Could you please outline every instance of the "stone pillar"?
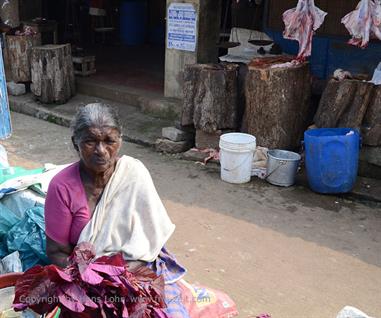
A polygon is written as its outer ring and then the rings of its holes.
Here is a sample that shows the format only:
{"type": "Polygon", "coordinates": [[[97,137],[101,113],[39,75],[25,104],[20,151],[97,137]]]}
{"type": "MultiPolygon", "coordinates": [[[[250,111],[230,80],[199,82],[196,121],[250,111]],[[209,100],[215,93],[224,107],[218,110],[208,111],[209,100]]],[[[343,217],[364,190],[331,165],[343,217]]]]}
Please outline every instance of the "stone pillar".
{"type": "Polygon", "coordinates": [[[220,23],[221,15],[221,0],[167,0],[167,25],[166,46],[165,69],[165,96],[170,97],[183,98],[183,74],[185,65],[199,63],[214,63],[218,61],[218,51],[217,44],[219,40],[220,23]],[[176,4],[183,3],[192,5],[197,14],[196,39],[196,46],[194,51],[188,51],[171,48],[168,48],[168,10],[171,4],[176,4]]]}

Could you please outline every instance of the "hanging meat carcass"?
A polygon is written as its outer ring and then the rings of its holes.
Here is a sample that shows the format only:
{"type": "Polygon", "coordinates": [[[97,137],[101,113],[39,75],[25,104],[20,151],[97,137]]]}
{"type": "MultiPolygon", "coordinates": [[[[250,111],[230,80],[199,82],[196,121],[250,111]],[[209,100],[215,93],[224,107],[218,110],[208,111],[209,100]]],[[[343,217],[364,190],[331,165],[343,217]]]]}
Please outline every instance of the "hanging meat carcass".
{"type": "Polygon", "coordinates": [[[312,38],[315,32],[323,23],[327,13],[315,6],[314,0],[299,0],[296,8],[290,9],[284,12],[283,16],[283,20],[285,24],[284,38],[299,41],[299,50],[297,60],[304,61],[307,57],[311,55],[312,47],[312,38]]]}
{"type": "Polygon", "coordinates": [[[351,12],[344,17],[341,22],[343,23],[351,35],[353,37],[349,40],[349,44],[363,48],[367,47],[368,43],[371,38],[377,38],[381,40],[381,5],[379,0],[361,0],[354,11],[351,12]]]}

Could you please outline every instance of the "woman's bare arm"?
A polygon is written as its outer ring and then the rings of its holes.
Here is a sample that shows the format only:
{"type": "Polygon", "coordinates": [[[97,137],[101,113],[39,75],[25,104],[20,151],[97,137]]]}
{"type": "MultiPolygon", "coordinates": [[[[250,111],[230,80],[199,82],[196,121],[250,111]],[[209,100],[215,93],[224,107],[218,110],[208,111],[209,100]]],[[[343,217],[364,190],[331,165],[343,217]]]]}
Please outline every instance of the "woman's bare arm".
{"type": "Polygon", "coordinates": [[[47,236],[46,248],[46,252],[48,257],[53,264],[62,267],[66,267],[68,264],[68,258],[71,254],[74,248],[70,245],[63,245],[56,242],[48,237],[47,236]]]}

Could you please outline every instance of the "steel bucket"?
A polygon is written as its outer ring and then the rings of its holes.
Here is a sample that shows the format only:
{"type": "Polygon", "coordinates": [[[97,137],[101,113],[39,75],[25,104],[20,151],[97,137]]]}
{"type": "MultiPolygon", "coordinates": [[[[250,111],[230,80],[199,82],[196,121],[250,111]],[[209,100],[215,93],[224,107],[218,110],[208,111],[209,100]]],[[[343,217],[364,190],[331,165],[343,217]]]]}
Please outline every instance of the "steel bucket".
{"type": "Polygon", "coordinates": [[[267,173],[266,180],[270,183],[274,185],[286,187],[292,186],[295,182],[295,177],[300,163],[301,157],[299,154],[290,151],[282,150],[268,150],[267,173]]]}

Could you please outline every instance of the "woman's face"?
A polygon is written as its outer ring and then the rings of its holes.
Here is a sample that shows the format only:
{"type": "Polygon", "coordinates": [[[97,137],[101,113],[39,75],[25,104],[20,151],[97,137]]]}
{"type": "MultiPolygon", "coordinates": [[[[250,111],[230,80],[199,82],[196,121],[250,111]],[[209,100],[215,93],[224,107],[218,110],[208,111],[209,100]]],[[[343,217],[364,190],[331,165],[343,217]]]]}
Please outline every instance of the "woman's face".
{"type": "Polygon", "coordinates": [[[81,140],[78,146],[78,149],[81,160],[86,167],[88,169],[96,173],[104,172],[114,166],[117,160],[117,158],[121,145],[121,137],[119,133],[115,128],[105,127],[91,127],[83,133],[81,140]]]}

